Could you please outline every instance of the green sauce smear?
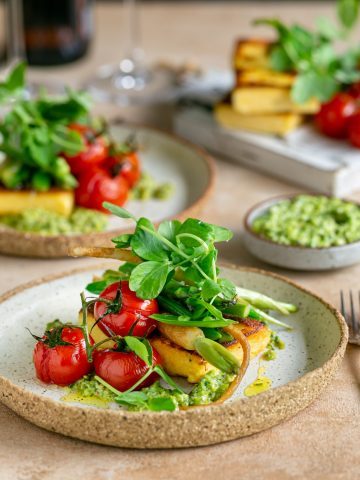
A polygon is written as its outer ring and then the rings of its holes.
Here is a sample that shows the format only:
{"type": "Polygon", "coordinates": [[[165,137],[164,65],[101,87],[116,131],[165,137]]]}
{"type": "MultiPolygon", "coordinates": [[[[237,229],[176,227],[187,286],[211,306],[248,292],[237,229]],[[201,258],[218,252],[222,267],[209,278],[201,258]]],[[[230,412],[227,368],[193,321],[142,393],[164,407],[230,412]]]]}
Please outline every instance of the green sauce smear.
{"type": "Polygon", "coordinates": [[[39,208],[26,210],[19,214],[0,216],[0,223],[20,231],[36,233],[42,235],[76,234],[100,232],[105,230],[108,222],[108,216],[98,211],[82,208],[76,208],[69,218],[57,213],[39,208]]]}
{"type": "MultiPolygon", "coordinates": [[[[189,394],[165,388],[157,381],[149,387],[144,388],[139,391],[146,395],[146,400],[140,405],[128,405],[127,409],[131,411],[140,411],[153,410],[151,406],[153,399],[170,399],[174,406],[174,410],[183,406],[204,405],[212,403],[222,396],[229,386],[234,376],[216,370],[212,370],[206,374],[194,387],[189,394]]],[[[116,395],[109,390],[93,378],[92,375],[87,375],[69,387],[71,391],[76,393],[83,399],[95,397],[110,402],[115,401],[116,395]]]]}
{"type": "Polygon", "coordinates": [[[130,198],[134,200],[138,200],[145,201],[150,199],[163,200],[167,200],[172,196],[174,192],[174,188],[173,184],[167,182],[163,183],[158,183],[149,173],[143,172],[139,180],[130,192],[130,198]]]}
{"type": "Polygon", "coordinates": [[[280,244],[316,248],[324,248],[343,245],[360,240],[360,206],[353,203],[336,198],[321,196],[299,195],[291,199],[281,201],[270,208],[266,213],[255,219],[252,226],[253,231],[268,239],[280,244]]]}
{"type": "Polygon", "coordinates": [[[262,356],[263,359],[269,361],[274,360],[277,358],[277,354],[276,349],[283,350],[285,347],[285,342],[281,340],[279,336],[272,332],[271,335],[270,340],[265,351],[262,356]]]}

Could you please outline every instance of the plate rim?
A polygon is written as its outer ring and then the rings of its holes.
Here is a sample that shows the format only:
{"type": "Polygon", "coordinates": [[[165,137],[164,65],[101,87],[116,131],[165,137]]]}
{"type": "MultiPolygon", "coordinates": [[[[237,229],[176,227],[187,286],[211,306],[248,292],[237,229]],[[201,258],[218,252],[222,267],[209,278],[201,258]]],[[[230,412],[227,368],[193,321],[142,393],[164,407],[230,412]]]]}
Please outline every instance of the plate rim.
{"type": "MultiPolygon", "coordinates": [[[[132,228],[120,228],[109,231],[69,235],[64,234],[47,236],[30,232],[23,232],[0,225],[0,254],[24,257],[51,258],[63,258],[67,256],[67,251],[71,248],[82,244],[90,239],[95,242],[100,246],[100,243],[110,241],[111,237],[126,233],[132,228]],[[22,248],[18,248],[20,244],[24,244],[22,248]]],[[[172,140],[181,144],[196,153],[203,161],[207,169],[209,178],[208,182],[200,196],[193,202],[174,216],[164,217],[161,221],[167,220],[175,218],[181,220],[189,216],[197,214],[203,207],[213,192],[215,184],[216,170],[215,159],[207,150],[195,144],[176,134],[157,127],[136,123],[128,122],[116,123],[116,119],[110,123],[110,126],[129,127],[138,128],[162,135],[172,140]]]]}
{"type": "MultiPolygon", "coordinates": [[[[255,397],[235,399],[231,402],[218,405],[211,405],[206,408],[200,407],[185,411],[167,412],[130,412],[119,410],[90,409],[64,403],[28,390],[15,384],[8,378],[0,375],[0,401],[17,413],[31,422],[48,430],[95,443],[131,448],[173,448],[208,445],[237,438],[261,431],[292,417],[312,403],[320,394],[337,370],[344,355],[348,339],[348,330],[344,318],[336,308],[317,294],[282,275],[253,267],[241,266],[226,262],[220,262],[221,266],[232,270],[255,273],[282,281],[311,296],[324,305],[333,315],[337,322],[340,332],[339,342],[333,353],[322,365],[283,385],[273,388],[255,397]],[[136,431],[137,422],[141,420],[145,424],[159,432],[162,422],[167,427],[169,418],[175,420],[186,428],[194,422],[214,421],[217,425],[217,433],[210,437],[199,435],[198,429],[196,436],[179,436],[171,441],[169,439],[148,437],[152,440],[150,446],[146,441],[146,434],[142,440],[124,437],[118,439],[108,438],[108,432],[100,439],[88,432],[84,434],[73,429],[72,421],[64,428],[64,417],[75,419],[91,417],[93,423],[95,418],[100,420],[99,425],[105,425],[107,420],[110,426],[114,420],[125,421],[128,427],[133,426],[136,431]],[[222,425],[231,428],[225,420],[229,417],[234,422],[237,415],[241,415],[245,412],[250,415],[262,410],[266,420],[257,419],[254,425],[246,426],[245,430],[239,425],[237,432],[221,431],[222,425]],[[55,423],[49,425],[47,412],[50,407],[62,417],[61,428],[55,423]],[[272,405],[275,410],[275,414],[264,409],[264,404],[268,408],[272,405]],[[297,402],[293,400],[293,395],[300,398],[297,402]],[[283,401],[291,398],[292,402],[283,401]]],[[[109,266],[108,262],[47,275],[18,286],[0,296],[0,304],[26,290],[52,281],[85,272],[89,272],[109,266]]]]}

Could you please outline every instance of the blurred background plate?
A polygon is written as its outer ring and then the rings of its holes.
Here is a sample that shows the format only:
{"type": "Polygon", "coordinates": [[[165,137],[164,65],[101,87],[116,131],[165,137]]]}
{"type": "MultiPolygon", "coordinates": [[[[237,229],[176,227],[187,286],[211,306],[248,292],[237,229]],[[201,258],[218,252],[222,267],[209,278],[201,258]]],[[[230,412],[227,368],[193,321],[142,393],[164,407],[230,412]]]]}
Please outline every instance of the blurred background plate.
{"type": "MultiPolygon", "coordinates": [[[[125,206],[137,217],[144,216],[157,223],[167,218],[184,218],[197,215],[208,198],[212,190],[215,175],[213,159],[206,152],[175,136],[149,127],[130,125],[112,125],[112,132],[114,139],[120,142],[124,140],[130,135],[135,134],[140,150],[139,155],[143,171],[148,173],[159,182],[170,182],[173,187],[173,194],[167,200],[128,201],[125,206]]],[[[69,247],[87,244],[93,246],[103,246],[109,244],[112,237],[132,228],[132,223],[126,220],[111,216],[107,232],[91,234],[47,236],[21,232],[5,227],[0,227],[0,253],[22,256],[39,257],[62,257],[67,256],[69,247]]]]}

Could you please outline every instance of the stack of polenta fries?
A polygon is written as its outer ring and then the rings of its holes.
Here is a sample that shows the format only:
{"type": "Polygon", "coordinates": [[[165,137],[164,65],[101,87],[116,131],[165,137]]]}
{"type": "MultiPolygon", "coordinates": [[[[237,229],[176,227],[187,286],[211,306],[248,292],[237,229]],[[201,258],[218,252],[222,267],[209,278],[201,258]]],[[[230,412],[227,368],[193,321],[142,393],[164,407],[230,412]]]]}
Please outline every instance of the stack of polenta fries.
{"type": "Polygon", "coordinates": [[[295,103],[291,97],[291,90],[296,78],[296,72],[281,72],[272,70],[269,59],[272,43],[261,39],[245,39],[237,42],[235,49],[233,61],[236,81],[235,86],[228,99],[216,105],[215,110],[215,116],[220,125],[225,127],[283,136],[298,127],[303,120],[305,115],[311,115],[316,113],[320,106],[318,99],[311,99],[301,104],[295,103]]]}

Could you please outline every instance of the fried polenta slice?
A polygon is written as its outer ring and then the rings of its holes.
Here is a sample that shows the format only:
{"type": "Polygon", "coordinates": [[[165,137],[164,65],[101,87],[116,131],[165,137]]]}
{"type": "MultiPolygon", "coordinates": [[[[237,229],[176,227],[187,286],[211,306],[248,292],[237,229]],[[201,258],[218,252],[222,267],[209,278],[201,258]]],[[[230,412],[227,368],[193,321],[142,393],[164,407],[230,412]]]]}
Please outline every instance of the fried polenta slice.
{"type": "Polygon", "coordinates": [[[61,215],[68,216],[72,213],[74,206],[74,192],[69,190],[52,189],[45,192],[40,192],[28,190],[10,190],[0,189],[0,215],[19,214],[28,209],[42,208],[49,211],[57,213],[61,215]]]}
{"type": "MultiPolygon", "coordinates": [[[[194,351],[187,350],[162,335],[156,335],[149,341],[152,345],[159,353],[162,359],[165,371],[170,375],[180,376],[184,377],[191,383],[198,383],[206,373],[215,368],[194,351]]],[[[251,358],[253,358],[265,350],[270,340],[271,331],[263,323],[250,319],[245,319],[242,323],[234,324],[230,327],[234,331],[238,329],[242,330],[250,345],[251,358]]],[[[237,340],[224,345],[227,348],[242,362],[243,351],[240,344],[237,340]]]]}
{"type": "Polygon", "coordinates": [[[233,60],[234,68],[237,70],[257,68],[265,68],[269,67],[269,54],[273,43],[263,39],[251,38],[243,39],[237,41],[234,51],[233,60]]]}
{"type": "Polygon", "coordinates": [[[215,106],[214,113],[216,120],[222,127],[253,132],[284,136],[297,128],[303,120],[302,114],[292,113],[262,114],[243,115],[235,111],[229,103],[220,103],[215,106]]]}
{"type": "Polygon", "coordinates": [[[234,110],[239,113],[244,115],[253,114],[265,114],[286,113],[290,112],[308,114],[313,114],[317,113],[320,107],[320,102],[315,98],[311,98],[305,102],[300,104],[296,103],[292,100],[290,89],[277,87],[253,86],[236,87],[232,92],[231,97],[231,103],[234,110]]]}
{"type": "Polygon", "coordinates": [[[265,68],[252,68],[254,69],[242,70],[237,72],[236,76],[237,86],[267,86],[285,88],[291,87],[294,83],[296,79],[296,74],[289,72],[280,72],[265,68]]]}

